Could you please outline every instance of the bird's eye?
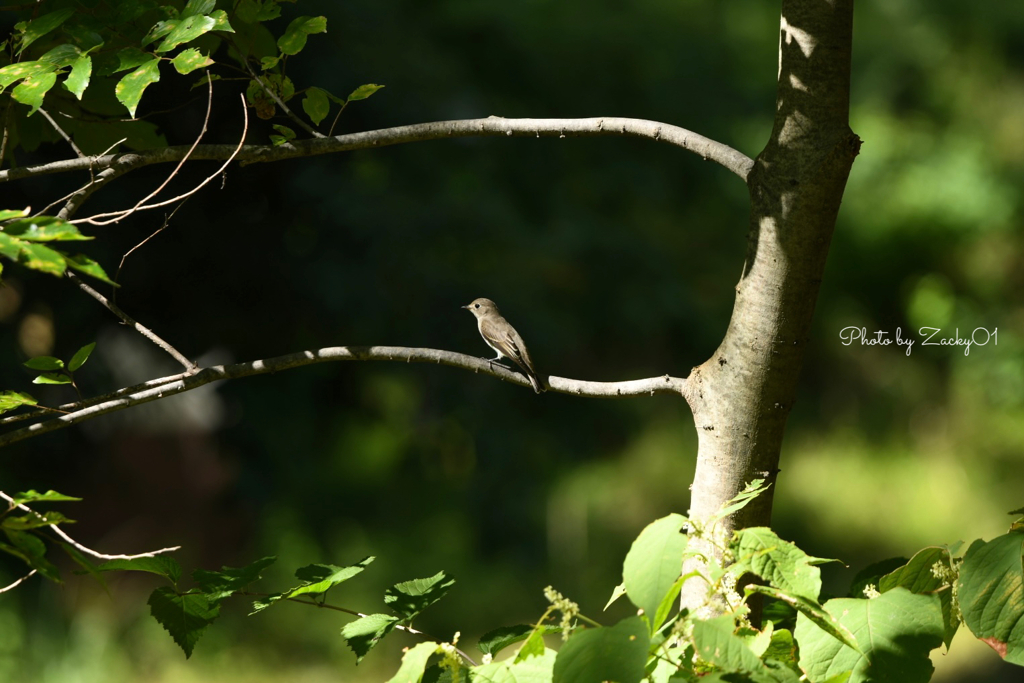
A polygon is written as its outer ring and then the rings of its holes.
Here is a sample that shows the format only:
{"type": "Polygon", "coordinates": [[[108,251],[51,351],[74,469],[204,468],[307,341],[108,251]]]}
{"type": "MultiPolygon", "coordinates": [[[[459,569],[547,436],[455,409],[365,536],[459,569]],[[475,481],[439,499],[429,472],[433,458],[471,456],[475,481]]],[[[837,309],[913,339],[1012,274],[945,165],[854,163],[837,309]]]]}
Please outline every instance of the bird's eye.
{"type": "Polygon", "coordinates": [[[475,308],[479,309],[480,308],[480,304],[474,304],[475,308]]]}

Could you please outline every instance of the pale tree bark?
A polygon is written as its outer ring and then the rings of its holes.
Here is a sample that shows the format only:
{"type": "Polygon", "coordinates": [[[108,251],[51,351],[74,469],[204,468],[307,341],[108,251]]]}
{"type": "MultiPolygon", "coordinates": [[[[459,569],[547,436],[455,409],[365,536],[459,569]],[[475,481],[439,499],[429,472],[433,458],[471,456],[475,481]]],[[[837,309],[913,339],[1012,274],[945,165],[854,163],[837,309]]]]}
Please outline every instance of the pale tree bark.
{"type": "MultiPolygon", "coordinates": [[[[706,520],[750,481],[761,477],[774,485],[786,421],[796,397],[797,378],[809,339],[812,316],[845,184],[861,142],[848,124],[853,0],[783,0],[781,20],[776,115],[771,137],[747,178],[751,206],[748,248],[728,330],[715,354],[692,372],[686,388],[698,435],[699,448],[689,514],[697,523],[706,520]]],[[[739,528],[770,524],[773,488],[723,523],[722,537],[739,528]]],[[[704,587],[691,580],[684,592],[684,604],[698,604],[704,587]]]]}

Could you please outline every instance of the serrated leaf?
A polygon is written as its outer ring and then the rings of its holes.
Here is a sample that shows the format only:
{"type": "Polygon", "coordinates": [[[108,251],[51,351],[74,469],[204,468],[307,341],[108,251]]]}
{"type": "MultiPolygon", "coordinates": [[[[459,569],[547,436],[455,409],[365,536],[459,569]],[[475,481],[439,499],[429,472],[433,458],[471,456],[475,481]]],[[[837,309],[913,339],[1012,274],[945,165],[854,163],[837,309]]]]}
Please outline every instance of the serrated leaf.
{"type": "Polygon", "coordinates": [[[97,343],[93,342],[84,346],[77,350],[68,363],[68,370],[74,372],[83,366],[90,356],[97,343]]]}
{"type": "Polygon", "coordinates": [[[81,254],[70,256],[66,254],[62,254],[67,266],[75,270],[115,286],[119,286],[108,277],[103,269],[97,262],[86,256],[81,254]]]}
{"type": "Polygon", "coordinates": [[[71,384],[71,379],[66,375],[58,373],[43,373],[35,378],[33,381],[34,384],[47,385],[60,385],[71,384]]]}
{"type": "Polygon", "coordinates": [[[222,567],[221,571],[214,571],[198,569],[193,572],[193,577],[199,588],[206,596],[211,604],[216,604],[261,578],[260,572],[275,561],[277,557],[265,557],[241,568],[222,567]]]}
{"type": "Polygon", "coordinates": [[[553,669],[556,658],[556,652],[546,648],[540,655],[521,661],[514,662],[509,660],[473,667],[468,679],[474,683],[550,683],[553,675],[553,669]]]}
{"type": "Polygon", "coordinates": [[[879,579],[877,586],[879,592],[884,593],[896,587],[903,587],[916,594],[935,594],[939,596],[945,627],[943,641],[948,649],[959,625],[959,619],[952,605],[952,589],[932,573],[932,568],[937,563],[949,569],[951,563],[951,559],[946,547],[930,547],[921,550],[902,566],[892,571],[879,579]]]}
{"type": "Polygon", "coordinates": [[[37,405],[38,401],[33,397],[27,393],[12,391],[4,391],[0,393],[0,414],[10,411],[24,405],[37,405]]]}
{"type": "Polygon", "coordinates": [[[164,577],[175,583],[179,580],[181,573],[180,565],[171,557],[164,555],[158,555],[151,557],[144,557],[129,559],[118,559],[107,561],[96,568],[99,572],[114,571],[137,571],[156,574],[164,577]]]}
{"type": "Polygon", "coordinates": [[[285,597],[292,598],[304,594],[320,594],[362,572],[375,559],[372,555],[353,565],[342,567],[326,564],[316,564],[303,567],[297,570],[295,574],[297,578],[306,582],[305,584],[293,589],[285,597]]]}
{"type": "Polygon", "coordinates": [[[53,72],[57,67],[53,64],[49,62],[39,61],[31,61],[7,65],[0,69],[0,92],[11,84],[19,80],[31,78],[53,72]]]}
{"type": "Polygon", "coordinates": [[[214,64],[214,61],[200,52],[198,48],[189,48],[176,55],[171,61],[175,68],[179,73],[184,75],[201,68],[214,64]]]}
{"type": "Polygon", "coordinates": [[[638,683],[644,678],[649,642],[647,626],[640,617],[630,617],[611,627],[580,629],[574,632],[558,653],[553,668],[553,683],[601,683],[614,680],[618,683],[638,683]]]}
{"type": "Polygon", "coordinates": [[[16,219],[3,226],[3,232],[22,240],[39,242],[44,241],[87,241],[94,238],[81,234],[76,226],[66,222],[54,216],[39,216],[16,219]]]}
{"type": "Polygon", "coordinates": [[[752,527],[738,531],[729,546],[737,561],[730,569],[738,576],[748,571],[760,577],[773,586],[790,595],[799,595],[816,601],[821,589],[820,569],[811,561],[816,559],[809,556],[792,543],[781,539],[768,527],[752,527]]]}
{"type": "Polygon", "coordinates": [[[31,44],[51,31],[57,28],[73,15],[75,10],[70,8],[66,8],[38,16],[26,25],[21,37],[18,53],[19,55],[31,44]]]}
{"type": "Polygon", "coordinates": [[[366,99],[385,86],[376,84],[365,84],[360,86],[350,93],[346,100],[348,102],[366,99]]]}
{"type": "Polygon", "coordinates": [[[33,370],[46,371],[52,371],[59,370],[64,368],[64,362],[58,358],[50,356],[39,356],[30,359],[24,362],[23,366],[33,370]]]}
{"type": "Polygon", "coordinates": [[[514,661],[518,663],[533,657],[542,655],[546,648],[543,636],[546,632],[545,627],[532,629],[525,641],[516,654],[514,661]]]}
{"type": "MultiPolygon", "coordinates": [[[[517,626],[502,627],[488,632],[481,636],[478,643],[478,649],[485,654],[496,654],[507,647],[527,639],[534,631],[534,627],[529,625],[515,625],[517,626]]],[[[556,627],[542,626],[537,629],[541,636],[552,633],[557,633],[562,630],[556,627]]]]}
{"type": "Polygon", "coordinates": [[[1021,559],[1024,552],[1024,532],[1016,530],[989,541],[977,540],[968,549],[959,570],[959,602],[964,621],[973,634],[994,649],[1007,662],[1024,666],[1024,564],[1021,559]]]}
{"type": "Polygon", "coordinates": [[[56,72],[50,72],[29,78],[24,80],[13,89],[11,95],[17,101],[30,107],[29,115],[34,114],[42,104],[46,93],[51,89],[56,82],[56,72]]]}
{"type": "Polygon", "coordinates": [[[795,633],[800,652],[799,664],[810,680],[824,680],[834,672],[852,671],[851,681],[870,681],[874,683],[923,683],[929,680],[933,671],[928,653],[942,644],[943,622],[939,601],[936,596],[915,595],[903,588],[896,588],[873,599],[838,598],[826,602],[824,607],[847,630],[856,635],[859,652],[838,641],[801,613],[795,633]]]}
{"type": "Polygon", "coordinates": [[[4,529],[23,530],[27,530],[41,527],[66,523],[74,523],[75,520],[71,520],[61,513],[57,511],[46,511],[42,512],[35,512],[17,516],[9,516],[4,518],[0,523],[4,529]]]}
{"type": "Polygon", "coordinates": [[[410,621],[418,614],[428,607],[442,598],[454,584],[455,580],[447,576],[443,570],[431,577],[398,583],[385,591],[384,601],[394,610],[410,621]]]}
{"type": "Polygon", "coordinates": [[[133,118],[142,95],[145,88],[154,83],[159,81],[160,77],[159,70],[159,59],[153,57],[151,60],[143,64],[122,78],[115,87],[115,94],[118,100],[126,107],[133,118]]]}
{"type": "Polygon", "coordinates": [[[341,632],[347,643],[356,655],[358,664],[374,646],[398,624],[399,618],[384,614],[371,614],[348,623],[343,627],[341,632]]]}
{"type": "Polygon", "coordinates": [[[648,615],[648,619],[653,618],[666,594],[681,575],[683,559],[688,537],[680,531],[687,521],[683,515],[671,514],[652,523],[643,529],[632,545],[623,562],[623,582],[629,600],[648,615]]]}
{"type": "Polygon", "coordinates": [[[326,32],[326,18],[322,16],[315,17],[301,16],[291,22],[283,35],[278,40],[278,46],[281,52],[288,55],[295,55],[303,49],[309,35],[326,32]]]}
{"type": "Polygon", "coordinates": [[[90,82],[92,71],[92,58],[88,55],[82,55],[73,63],[71,71],[64,81],[64,87],[73,94],[80,101],[84,93],[90,82]]]}
{"type": "Polygon", "coordinates": [[[306,91],[306,95],[302,102],[303,109],[315,125],[319,125],[329,113],[330,105],[327,95],[321,88],[311,87],[306,91]]]}
{"type": "Polygon", "coordinates": [[[195,646],[205,629],[219,616],[219,605],[210,601],[204,594],[179,594],[169,587],[161,587],[153,591],[148,602],[153,617],[164,627],[189,659],[195,646]]]}
{"type": "Polygon", "coordinates": [[[421,683],[428,660],[440,648],[436,642],[424,642],[416,645],[406,651],[402,658],[402,663],[397,673],[386,683],[421,683]]]}
{"type": "Polygon", "coordinates": [[[728,672],[754,673],[762,671],[764,667],[761,660],[735,632],[736,628],[733,616],[728,614],[716,618],[705,620],[695,620],[693,624],[692,638],[695,649],[701,658],[728,672]]]}
{"type": "Polygon", "coordinates": [[[213,29],[217,23],[215,19],[209,16],[199,15],[193,15],[181,18],[156,49],[157,54],[166,52],[182,44],[188,43],[213,29]]]}
{"type": "Polygon", "coordinates": [[[81,501],[82,498],[70,496],[51,490],[41,493],[33,490],[19,493],[13,496],[14,501],[14,505],[38,502],[52,502],[75,501],[81,501]]]}

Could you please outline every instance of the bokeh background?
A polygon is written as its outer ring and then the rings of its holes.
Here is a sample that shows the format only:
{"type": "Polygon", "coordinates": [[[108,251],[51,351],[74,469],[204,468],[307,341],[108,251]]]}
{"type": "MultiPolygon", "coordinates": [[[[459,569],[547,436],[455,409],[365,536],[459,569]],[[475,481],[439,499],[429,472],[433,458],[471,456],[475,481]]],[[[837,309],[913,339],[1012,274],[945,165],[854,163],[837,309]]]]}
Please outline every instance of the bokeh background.
{"type": "MultiPolygon", "coordinates": [[[[136,552],[176,543],[185,572],[277,556],[264,590],[285,589],[295,568],[313,562],[351,563],[372,554],[378,561],[330,599],[363,612],[382,611],[384,587],[445,569],[459,582],[416,626],[445,640],[457,629],[468,647],[489,628],[534,620],[545,608],[542,589],[551,583],[597,619],[619,576],[629,542],[654,518],[686,510],[697,441],[685,403],[665,397],[607,401],[543,395],[453,369],[414,365],[328,364],[220,385],[18,444],[2,452],[2,489],[51,488],[86,498],[61,508],[78,521],[74,536],[106,552],[136,552]]],[[[471,317],[458,307],[481,295],[495,299],[526,339],[544,373],[603,381],[688,372],[712,353],[726,326],[746,240],[746,191],[731,173],[673,148],[646,141],[603,139],[485,139],[433,142],[234,169],[184,206],[164,231],[125,261],[118,303],[189,355],[210,362],[249,360],[342,343],[426,346],[487,355],[471,317]]],[[[913,553],[923,546],[1000,535],[1024,497],[1024,16],[1015,4],[903,0],[857,6],[851,123],[865,143],[849,180],[782,460],[774,526],[814,555],[843,560],[824,569],[828,591],[842,595],[856,571],[875,560],[913,553]],[[997,333],[998,342],[971,349],[843,346],[838,333],[849,326],[914,336],[920,326],[997,333]]],[[[681,124],[755,156],[771,132],[780,3],[613,0],[505,3],[346,0],[285,5],[285,13],[326,14],[329,24],[288,67],[298,88],[317,84],[341,96],[368,81],[387,87],[341,115],[340,132],[450,118],[632,116],[681,124]]],[[[392,635],[357,667],[339,634],[343,616],[287,603],[253,618],[240,600],[228,604],[189,662],[150,616],[144,600],[158,582],[147,576],[112,577],[109,592],[71,573],[62,587],[34,579],[0,598],[0,680],[13,682],[383,681],[394,672],[408,635],[392,635]]],[[[34,390],[18,362],[43,352],[66,357],[91,340],[100,344],[78,380],[89,394],[176,371],[172,363],[66,282],[6,267],[0,297],[0,375],[5,389],[34,390]]],[[[200,128],[205,102],[190,80],[166,77],[139,108],[171,144],[189,143],[200,128]],[[168,115],[152,114],[192,98],[195,103],[168,115]]],[[[935,654],[936,681],[1021,681],[1021,673],[963,631],[948,654],[935,654]]],[[[123,254],[160,226],[164,216],[149,214],[97,231],[87,252],[113,271],[123,254]]],[[[152,168],[122,179],[90,202],[88,211],[125,207],[157,185],[168,169],[152,168]]],[[[2,188],[4,206],[44,205],[73,185],[70,178],[47,177],[2,188]]],[[[241,126],[234,85],[224,84],[206,141],[236,141],[241,126]]],[[[36,118],[39,149],[15,159],[20,165],[69,155],[36,118]]],[[[0,585],[20,576],[18,564],[0,557],[0,585]]],[[[270,124],[253,119],[252,142],[266,141],[270,124]]],[[[37,391],[55,404],[69,396],[37,391]]]]}

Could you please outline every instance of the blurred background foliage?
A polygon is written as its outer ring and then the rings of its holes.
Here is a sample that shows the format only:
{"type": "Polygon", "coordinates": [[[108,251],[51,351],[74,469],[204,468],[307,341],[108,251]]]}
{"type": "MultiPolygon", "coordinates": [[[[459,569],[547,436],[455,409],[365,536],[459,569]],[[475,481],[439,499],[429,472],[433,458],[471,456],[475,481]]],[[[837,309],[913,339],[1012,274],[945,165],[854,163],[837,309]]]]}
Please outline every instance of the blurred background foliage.
{"type": "MultiPolygon", "coordinates": [[[[459,583],[417,626],[445,640],[459,629],[467,646],[488,629],[535,619],[545,606],[541,589],[551,583],[599,620],[631,539],[654,518],[687,508],[695,451],[695,432],[684,402],[663,397],[610,401],[542,395],[452,369],[382,364],[329,364],[212,387],[16,445],[3,453],[3,489],[52,488],[86,499],[66,509],[81,540],[112,553],[178,544],[185,569],[239,565],[273,553],[266,591],[289,586],[292,569],[311,562],[347,564],[373,553],[378,562],[330,599],[361,611],[382,610],[382,589],[396,581],[448,571],[459,583]]],[[[223,185],[189,200],[167,229],[126,260],[118,303],[191,356],[210,362],[247,360],[342,343],[428,346],[486,355],[471,317],[458,307],[478,296],[493,297],[524,336],[543,372],[604,381],[687,371],[711,355],[727,324],[747,234],[746,191],[731,173],[667,146],[634,140],[480,139],[428,143],[231,169],[223,185]]],[[[1015,3],[896,0],[859,4],[856,16],[851,126],[866,142],[848,183],[781,466],[774,526],[814,555],[844,560],[825,569],[827,590],[842,595],[854,573],[870,562],[935,544],[998,535],[1024,496],[1024,16],[1015,3]],[[838,332],[848,325],[912,336],[920,326],[942,327],[944,336],[998,328],[998,343],[976,348],[843,346],[838,332]]],[[[756,155],[772,129],[779,3],[678,0],[488,3],[459,0],[348,0],[285,5],[287,12],[328,16],[328,29],[288,66],[298,89],[317,84],[341,95],[366,82],[388,86],[341,116],[342,133],[441,118],[629,115],[680,124],[756,155]]],[[[107,594],[92,581],[72,576],[61,588],[35,579],[0,598],[0,681],[384,681],[412,639],[395,633],[357,668],[339,636],[340,616],[290,604],[249,619],[245,604],[229,605],[187,663],[144,606],[154,582],[146,577],[114,578],[107,594]]],[[[174,366],[66,282],[9,267],[0,296],[2,388],[31,389],[17,362],[41,352],[67,356],[94,339],[100,347],[78,380],[90,394],[174,371],[174,366]]],[[[185,79],[167,79],[147,92],[140,111],[172,145],[190,142],[200,128],[205,96],[185,79]]],[[[1019,680],[1019,672],[963,633],[947,655],[936,654],[937,681],[1019,680]]],[[[113,271],[125,252],[160,226],[163,216],[137,215],[118,227],[97,229],[87,252],[113,271]]],[[[168,169],[153,167],[120,180],[90,202],[89,211],[123,207],[159,183],[168,169]]],[[[41,207],[73,186],[72,179],[52,175],[4,187],[4,205],[41,207]]],[[[236,141],[241,123],[233,84],[223,84],[206,141],[236,141]]],[[[36,115],[21,133],[39,141],[17,164],[67,157],[36,115]]],[[[17,563],[0,560],[0,585],[19,576],[17,563]]],[[[254,121],[250,140],[264,142],[271,122],[254,121]]],[[[57,389],[37,396],[53,403],[70,398],[57,389]]]]}

